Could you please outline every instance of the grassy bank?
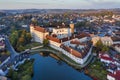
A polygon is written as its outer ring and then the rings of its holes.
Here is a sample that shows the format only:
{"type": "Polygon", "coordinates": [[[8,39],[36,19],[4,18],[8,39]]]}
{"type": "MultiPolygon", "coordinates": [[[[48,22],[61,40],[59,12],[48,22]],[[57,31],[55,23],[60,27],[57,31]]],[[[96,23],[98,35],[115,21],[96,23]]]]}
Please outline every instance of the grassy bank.
{"type": "Polygon", "coordinates": [[[11,79],[12,80],[32,80],[33,72],[33,64],[34,60],[26,60],[25,63],[19,66],[18,65],[18,69],[19,70],[15,71],[12,69],[10,69],[8,75],[7,73],[7,77],[11,79]]]}
{"type": "Polygon", "coordinates": [[[32,42],[24,46],[24,50],[27,49],[28,49],[38,46],[39,46],[43,44],[36,42],[32,42]]]}
{"type": "Polygon", "coordinates": [[[42,44],[37,42],[32,42],[26,45],[21,47],[19,51],[16,52],[21,52],[27,49],[29,49],[39,46],[43,45],[42,44]]]}
{"type": "Polygon", "coordinates": [[[85,70],[85,73],[98,80],[107,80],[107,76],[108,72],[106,70],[103,65],[103,63],[101,63],[98,59],[93,63],[92,63],[88,66],[87,67],[85,70]]]}

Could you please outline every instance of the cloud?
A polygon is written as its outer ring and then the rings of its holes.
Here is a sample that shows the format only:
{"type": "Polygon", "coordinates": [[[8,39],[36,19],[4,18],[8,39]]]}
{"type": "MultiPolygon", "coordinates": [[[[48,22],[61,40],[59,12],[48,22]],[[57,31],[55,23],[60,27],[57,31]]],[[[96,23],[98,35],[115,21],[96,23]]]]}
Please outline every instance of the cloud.
{"type": "Polygon", "coordinates": [[[45,9],[53,9],[57,8],[62,9],[66,8],[67,9],[88,9],[95,8],[93,9],[104,8],[120,8],[120,0],[1,0],[0,5],[0,9],[13,9],[11,8],[15,9],[15,8],[19,9],[23,8],[22,9],[32,8],[36,8],[40,9],[38,8],[42,9],[40,8],[45,9]],[[8,6],[5,6],[6,5],[8,6]]]}
{"type": "Polygon", "coordinates": [[[103,2],[101,3],[106,2],[120,2],[120,0],[85,0],[87,1],[100,3],[103,2]]]}
{"type": "Polygon", "coordinates": [[[1,3],[0,4],[0,9],[25,9],[36,8],[42,8],[43,7],[43,8],[49,4],[43,3],[29,3],[19,2],[21,3],[16,2],[12,3],[14,2],[5,2],[5,3],[3,2],[1,3]],[[4,5],[6,4],[7,6],[4,5]],[[42,6],[42,7],[41,7],[41,6],[42,6]]]}

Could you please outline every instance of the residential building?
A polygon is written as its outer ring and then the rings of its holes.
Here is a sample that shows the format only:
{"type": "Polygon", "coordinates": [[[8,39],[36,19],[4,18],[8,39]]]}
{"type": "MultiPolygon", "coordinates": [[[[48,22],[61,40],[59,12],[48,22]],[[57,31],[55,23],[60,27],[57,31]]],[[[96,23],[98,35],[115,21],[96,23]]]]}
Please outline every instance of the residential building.
{"type": "Polygon", "coordinates": [[[113,62],[114,60],[108,55],[110,54],[103,53],[99,53],[99,55],[100,61],[108,64],[113,62]]]}
{"type": "Polygon", "coordinates": [[[112,41],[111,37],[106,37],[108,36],[103,37],[95,36],[96,37],[92,37],[92,40],[94,47],[98,41],[101,40],[102,44],[107,46],[111,46],[113,43],[113,39],[112,41]]]}
{"type": "Polygon", "coordinates": [[[120,53],[120,44],[114,44],[113,47],[116,51],[120,53]]]}
{"type": "Polygon", "coordinates": [[[4,40],[5,40],[1,35],[0,40],[0,50],[1,50],[5,49],[5,45],[4,40]]]}
{"type": "Polygon", "coordinates": [[[110,73],[107,75],[107,79],[110,80],[120,80],[120,70],[115,71],[114,73],[110,73]]]}
{"type": "Polygon", "coordinates": [[[106,37],[101,37],[101,40],[103,44],[107,46],[111,46],[113,43],[113,39],[112,41],[111,37],[104,36],[106,37]]]}

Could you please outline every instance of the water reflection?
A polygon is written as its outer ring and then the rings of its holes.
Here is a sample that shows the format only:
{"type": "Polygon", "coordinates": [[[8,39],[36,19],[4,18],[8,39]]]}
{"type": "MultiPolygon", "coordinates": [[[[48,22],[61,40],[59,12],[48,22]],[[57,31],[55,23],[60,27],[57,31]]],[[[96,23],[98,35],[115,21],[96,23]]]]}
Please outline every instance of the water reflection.
{"type": "Polygon", "coordinates": [[[83,73],[81,73],[69,66],[65,63],[61,61],[56,60],[48,56],[49,57],[43,57],[38,54],[34,54],[36,55],[30,56],[35,59],[34,66],[33,65],[34,71],[34,75],[32,80],[92,80],[91,78],[87,76],[83,73]]]}

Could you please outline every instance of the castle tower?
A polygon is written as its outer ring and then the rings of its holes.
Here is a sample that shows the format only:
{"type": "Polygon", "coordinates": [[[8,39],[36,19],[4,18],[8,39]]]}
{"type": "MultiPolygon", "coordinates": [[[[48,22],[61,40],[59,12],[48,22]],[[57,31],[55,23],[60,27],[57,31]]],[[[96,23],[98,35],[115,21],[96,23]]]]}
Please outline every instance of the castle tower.
{"type": "Polygon", "coordinates": [[[74,34],[74,24],[72,23],[70,23],[71,34],[74,34]]]}
{"type": "MultiPolygon", "coordinates": [[[[34,38],[34,25],[32,23],[30,26],[30,32],[32,37],[34,38]]],[[[34,40],[34,39],[33,38],[33,40],[34,40]]]]}
{"type": "Polygon", "coordinates": [[[34,25],[32,23],[30,26],[30,33],[32,34],[34,30],[34,25]]]}

